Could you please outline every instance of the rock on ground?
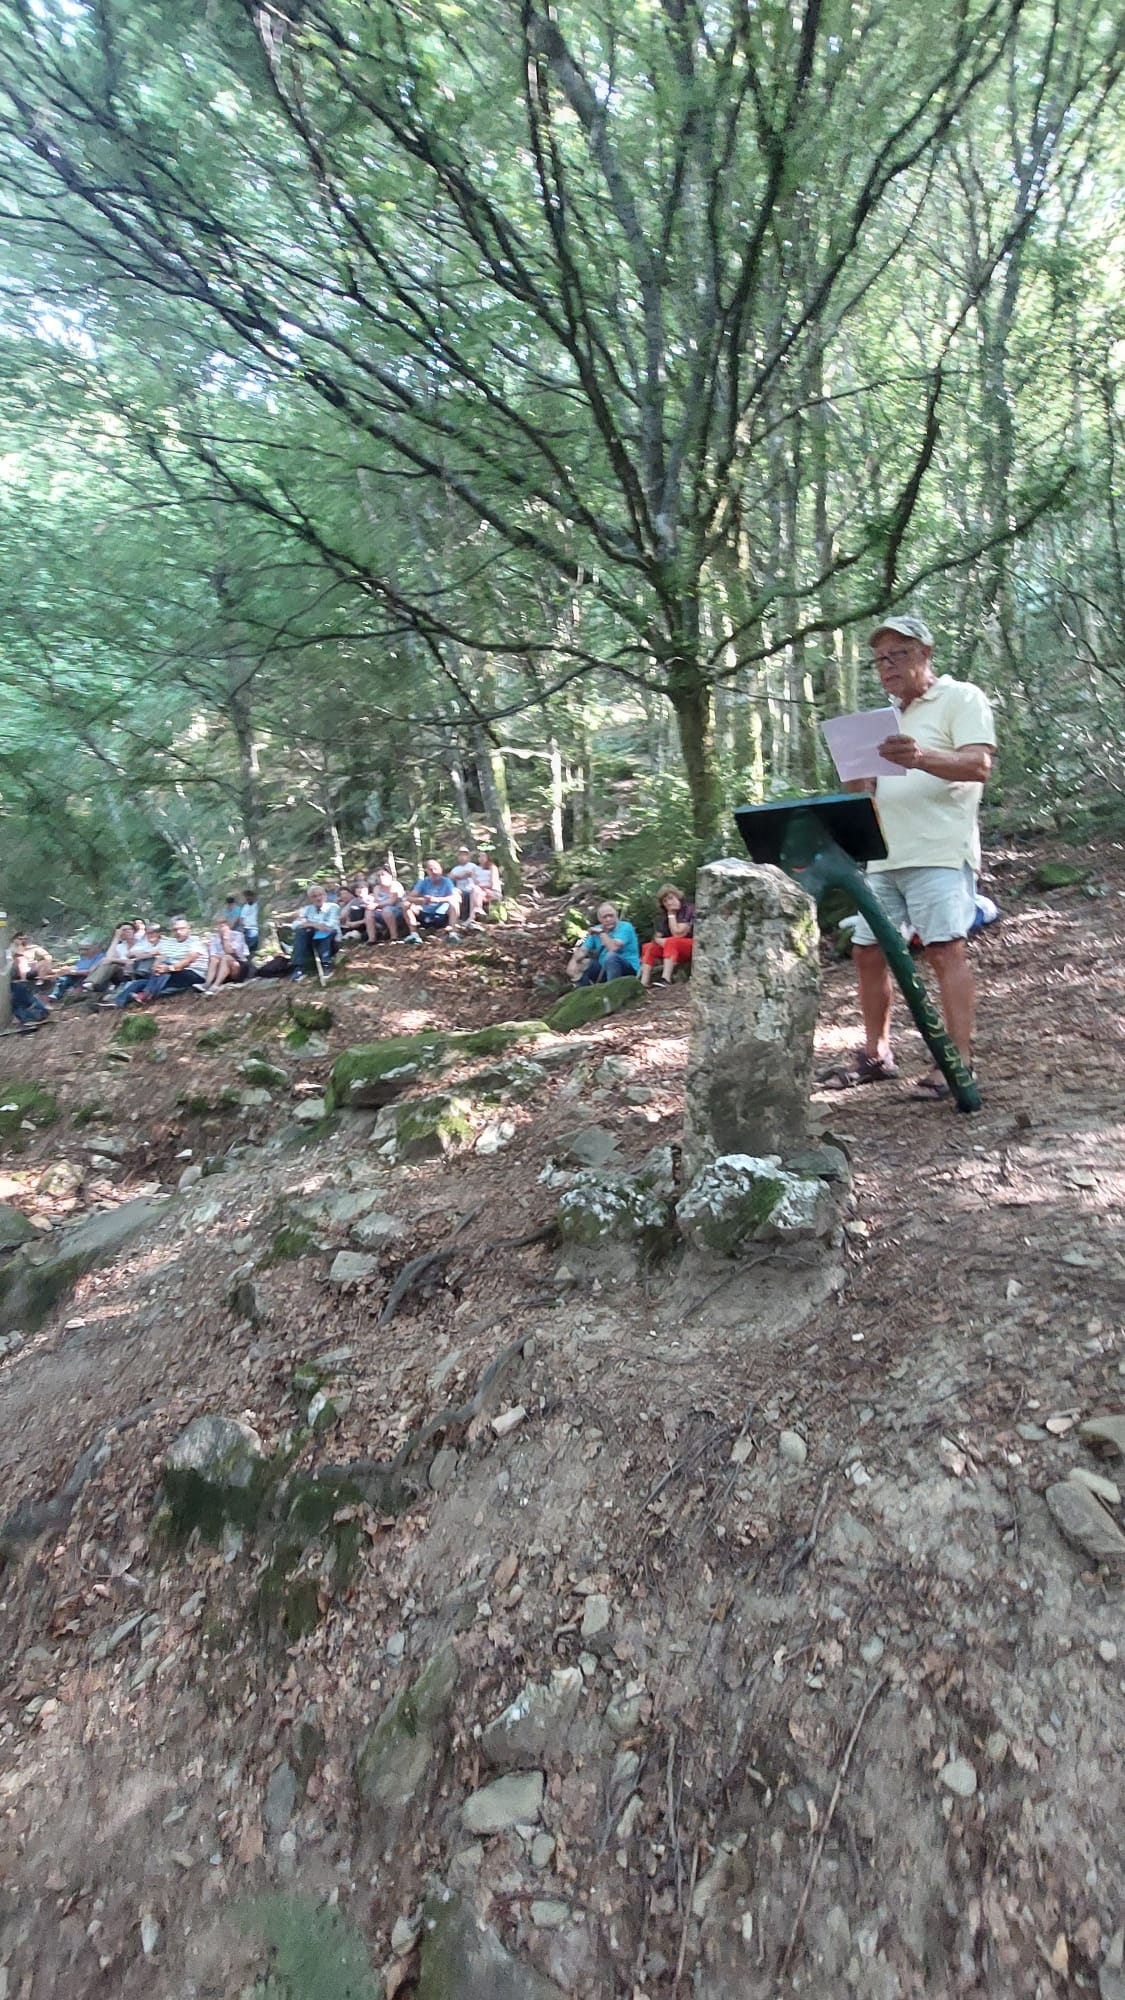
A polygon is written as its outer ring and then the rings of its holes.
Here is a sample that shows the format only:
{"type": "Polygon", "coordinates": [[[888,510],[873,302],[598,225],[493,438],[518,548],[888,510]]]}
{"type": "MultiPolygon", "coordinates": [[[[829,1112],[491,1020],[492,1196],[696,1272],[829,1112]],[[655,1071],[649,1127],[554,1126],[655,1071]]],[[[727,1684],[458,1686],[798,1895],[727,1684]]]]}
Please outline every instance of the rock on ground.
{"type": "Polygon", "coordinates": [[[722,1154],[762,1155],[796,1150],[806,1142],[820,981],[816,913],[811,899],[778,869],[724,859],[705,866],[698,876],[696,937],[691,980],[691,1034],[685,1090],[684,1163],[689,1182],[704,1163],[722,1154]]]}

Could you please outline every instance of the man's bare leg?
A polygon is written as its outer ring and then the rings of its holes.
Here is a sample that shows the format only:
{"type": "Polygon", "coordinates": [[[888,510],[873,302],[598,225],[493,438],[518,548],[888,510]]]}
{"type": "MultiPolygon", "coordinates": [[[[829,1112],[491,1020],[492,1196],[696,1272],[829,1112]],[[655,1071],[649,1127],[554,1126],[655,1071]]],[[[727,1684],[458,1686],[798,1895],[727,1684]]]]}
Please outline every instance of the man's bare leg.
{"type": "Polygon", "coordinates": [[[868,1057],[890,1063],[891,1058],[890,1033],[893,988],[889,969],[881,949],[874,945],[856,945],[853,950],[865,1037],[865,1052],[868,1057]]]}
{"type": "Polygon", "coordinates": [[[972,1045],[975,1022],[976,988],[964,938],[927,946],[927,955],[938,983],[945,1026],[967,1067],[971,1067],[972,1045]]]}

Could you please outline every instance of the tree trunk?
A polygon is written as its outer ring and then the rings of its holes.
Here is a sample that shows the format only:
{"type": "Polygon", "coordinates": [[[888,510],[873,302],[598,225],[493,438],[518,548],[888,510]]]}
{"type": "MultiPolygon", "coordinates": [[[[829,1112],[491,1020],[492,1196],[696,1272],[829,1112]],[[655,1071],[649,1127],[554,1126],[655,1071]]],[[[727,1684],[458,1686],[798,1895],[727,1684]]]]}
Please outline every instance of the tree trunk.
{"type": "Polygon", "coordinates": [[[719,830],[722,807],[722,792],[715,750],[712,691],[693,663],[681,662],[670,676],[670,699],[676,719],[681,751],[691,799],[693,830],[696,840],[702,844],[712,842],[719,830]]]}
{"type": "Polygon", "coordinates": [[[259,782],[260,774],[253,734],[251,712],[245,684],[230,692],[228,706],[232,729],[236,740],[239,776],[238,787],[238,805],[242,836],[249,856],[251,884],[254,897],[259,900],[262,918],[268,913],[268,901],[263,900],[266,883],[266,871],[261,837],[262,815],[259,782]]]}
{"type": "Polygon", "coordinates": [[[475,846],[476,839],[469,807],[468,797],[460,761],[456,756],[450,756],[447,769],[459,819],[469,845],[475,846]]]}
{"type": "Polygon", "coordinates": [[[13,1018],[12,1009],[10,974],[8,963],[8,921],[6,912],[0,910],[0,1032],[4,1032],[11,1028],[13,1018]]]}
{"type": "Polygon", "coordinates": [[[506,774],[502,754],[481,738],[475,747],[475,760],[485,812],[492,826],[493,843],[500,862],[506,893],[517,896],[521,886],[521,872],[519,852],[515,842],[507,796],[506,774]]]}
{"type": "Polygon", "coordinates": [[[548,747],[550,786],[550,819],[549,824],[551,851],[557,855],[563,853],[563,765],[560,745],[553,733],[548,739],[548,747]]]}

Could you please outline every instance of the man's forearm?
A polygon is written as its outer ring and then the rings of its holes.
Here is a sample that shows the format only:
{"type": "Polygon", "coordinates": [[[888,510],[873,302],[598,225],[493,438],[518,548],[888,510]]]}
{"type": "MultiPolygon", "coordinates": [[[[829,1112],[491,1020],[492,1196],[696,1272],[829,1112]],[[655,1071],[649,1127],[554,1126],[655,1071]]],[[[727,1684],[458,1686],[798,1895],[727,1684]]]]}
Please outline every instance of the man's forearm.
{"type": "Polygon", "coordinates": [[[923,749],[916,767],[928,775],[951,783],[964,782],[984,784],[989,777],[992,765],[992,755],[987,746],[973,745],[957,751],[947,752],[935,749],[923,749]]]}

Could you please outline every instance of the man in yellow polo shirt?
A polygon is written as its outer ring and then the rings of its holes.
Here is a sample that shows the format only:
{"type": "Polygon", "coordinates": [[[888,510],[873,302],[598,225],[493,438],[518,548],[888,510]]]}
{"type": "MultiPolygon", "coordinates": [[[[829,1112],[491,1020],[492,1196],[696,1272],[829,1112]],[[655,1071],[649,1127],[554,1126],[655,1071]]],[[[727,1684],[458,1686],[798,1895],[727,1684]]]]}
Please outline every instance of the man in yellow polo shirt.
{"type": "MultiPolygon", "coordinates": [[[[971,1069],[976,987],[964,943],[975,913],[975,883],[980,864],[979,805],[995,752],[995,733],[989,701],[978,687],[933,672],[934,640],[923,620],[905,614],[885,619],[868,641],[884,691],[900,715],[900,729],[880,745],[880,756],[901,768],[904,775],[873,780],[875,801],[888,851],[887,860],[868,863],[869,884],[893,923],[908,923],[921,938],[937,979],[946,1029],[971,1069]]],[[[855,1082],[874,1082],[896,1075],[890,1040],[892,983],[887,964],[870,928],[860,916],[852,935],[866,1045],[858,1060],[855,1082]]],[[[937,1072],[920,1083],[917,1094],[934,1099],[949,1096],[948,1086],[937,1072]]]]}

